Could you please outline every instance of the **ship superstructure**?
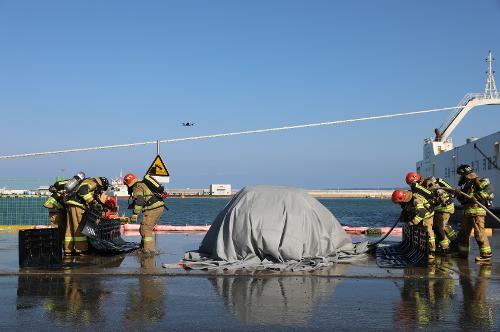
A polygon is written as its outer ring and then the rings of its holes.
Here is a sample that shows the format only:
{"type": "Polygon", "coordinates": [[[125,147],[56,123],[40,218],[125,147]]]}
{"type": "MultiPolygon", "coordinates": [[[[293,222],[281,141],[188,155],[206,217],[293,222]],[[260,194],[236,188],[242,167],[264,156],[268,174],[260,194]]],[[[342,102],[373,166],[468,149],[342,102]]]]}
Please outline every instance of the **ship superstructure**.
{"type": "MultiPolygon", "coordinates": [[[[495,191],[500,190],[499,163],[500,131],[481,138],[469,137],[466,144],[458,147],[454,147],[450,135],[469,111],[478,106],[493,105],[500,105],[500,95],[497,90],[494,77],[493,64],[494,59],[490,50],[486,61],[488,65],[486,85],[483,93],[468,93],[460,102],[458,108],[443,125],[444,131],[436,129],[434,138],[424,139],[423,160],[416,163],[417,172],[426,177],[433,176],[443,178],[455,187],[458,181],[456,174],[457,167],[462,164],[469,164],[479,176],[489,178],[495,191]]],[[[494,207],[500,208],[500,193],[494,199],[494,207]]]]}
{"type": "Polygon", "coordinates": [[[107,194],[111,196],[114,196],[118,198],[128,198],[129,196],[128,192],[128,188],[123,182],[123,176],[122,172],[120,172],[120,176],[116,177],[112,180],[109,188],[107,194]]]}

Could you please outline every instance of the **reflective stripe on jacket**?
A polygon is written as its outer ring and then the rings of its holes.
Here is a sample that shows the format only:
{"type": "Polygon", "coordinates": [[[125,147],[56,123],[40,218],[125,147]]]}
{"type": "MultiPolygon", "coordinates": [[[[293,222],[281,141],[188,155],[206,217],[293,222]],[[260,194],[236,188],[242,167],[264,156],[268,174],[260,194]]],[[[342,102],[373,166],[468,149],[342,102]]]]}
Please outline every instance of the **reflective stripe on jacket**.
{"type": "Polygon", "coordinates": [[[133,213],[136,214],[140,213],[141,211],[145,211],[160,207],[165,205],[162,199],[157,198],[151,190],[142,182],[140,181],[133,185],[132,191],[132,195],[134,202],[133,213]]]}
{"type": "Polygon", "coordinates": [[[463,214],[466,216],[484,216],[486,215],[486,211],[482,208],[480,207],[476,204],[470,204],[466,205],[465,204],[463,214]]]}
{"type": "MultiPolygon", "coordinates": [[[[466,181],[462,188],[462,192],[466,193],[466,194],[479,200],[486,200],[490,198],[489,185],[489,179],[481,179],[476,176],[475,178],[471,178],[466,181]]],[[[463,205],[463,214],[466,216],[486,216],[486,211],[473,201],[469,198],[462,195],[458,197],[458,198],[463,205]]]]}
{"type": "Polygon", "coordinates": [[[410,202],[408,206],[407,211],[411,223],[415,224],[419,224],[422,220],[427,219],[433,217],[434,213],[432,207],[426,199],[422,196],[416,193],[414,193],[410,202]]]}
{"type": "Polygon", "coordinates": [[[65,184],[70,180],[66,179],[64,180],[60,180],[55,182],[53,185],[56,191],[50,196],[44,204],[44,208],[45,207],[49,209],[56,209],[61,210],[65,209],[63,198],[64,197],[63,195],[65,191],[64,188],[65,184]]]}
{"type": "Polygon", "coordinates": [[[412,193],[417,194],[426,200],[431,200],[433,195],[432,192],[421,184],[417,182],[415,182],[411,184],[411,189],[412,193]]]}
{"type": "Polygon", "coordinates": [[[455,208],[454,203],[452,203],[448,205],[439,205],[435,206],[434,211],[437,212],[444,213],[448,213],[452,214],[455,212],[455,208]]]}
{"type": "Polygon", "coordinates": [[[54,209],[63,210],[64,208],[64,207],[54,196],[56,195],[52,195],[52,196],[48,198],[46,202],[44,203],[44,207],[50,209],[54,209]]]}

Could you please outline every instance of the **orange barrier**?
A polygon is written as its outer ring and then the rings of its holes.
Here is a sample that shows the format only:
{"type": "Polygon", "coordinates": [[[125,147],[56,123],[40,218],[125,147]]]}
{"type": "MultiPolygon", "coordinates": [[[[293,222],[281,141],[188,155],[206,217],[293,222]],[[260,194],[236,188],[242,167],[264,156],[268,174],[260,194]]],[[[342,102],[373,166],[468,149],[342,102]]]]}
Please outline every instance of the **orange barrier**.
{"type": "MultiPolygon", "coordinates": [[[[187,225],[183,226],[167,225],[155,225],[153,229],[154,232],[207,232],[211,225],[187,225]]],[[[121,233],[128,232],[138,232],[140,228],[140,224],[121,224],[121,233]]],[[[32,229],[41,229],[50,228],[53,226],[45,225],[37,225],[33,226],[28,226],[25,228],[32,229]]]]}
{"type": "MultiPolygon", "coordinates": [[[[402,235],[402,227],[396,227],[392,230],[391,234],[394,235],[402,235]]],[[[380,229],[382,234],[385,234],[389,232],[391,228],[392,227],[381,227],[380,229]]]]}
{"type": "MultiPolygon", "coordinates": [[[[153,231],[158,233],[167,232],[207,232],[211,225],[204,225],[200,226],[192,225],[177,226],[173,225],[155,225],[153,231]]],[[[357,227],[343,226],[343,228],[347,233],[352,234],[360,235],[370,233],[370,232],[382,234],[386,234],[390,229],[390,227],[371,228],[369,227],[357,227]]],[[[138,232],[140,228],[140,224],[121,224],[121,233],[133,233],[138,232]]],[[[402,228],[398,227],[393,230],[391,234],[398,235],[402,235],[402,228]]],[[[34,229],[41,228],[47,228],[52,226],[38,225],[33,227],[34,229]]]]}
{"type": "MultiPolygon", "coordinates": [[[[153,231],[158,232],[207,232],[210,227],[210,225],[197,226],[193,225],[178,226],[170,225],[155,225],[153,231]]],[[[141,225],[138,224],[122,224],[122,232],[133,231],[138,231],[141,225]]]]}
{"type": "MultiPolygon", "coordinates": [[[[191,225],[178,226],[172,225],[155,225],[154,230],[155,233],[172,233],[176,232],[183,233],[206,233],[210,227],[210,225],[203,225],[199,226],[191,225]]],[[[357,235],[384,235],[390,231],[391,227],[358,227],[342,226],[347,233],[357,235]]],[[[136,234],[139,230],[141,224],[121,224],[121,232],[128,235],[131,234],[136,234]]],[[[45,225],[37,225],[35,226],[29,226],[23,227],[20,229],[42,229],[52,227],[45,225]]],[[[391,233],[391,235],[398,236],[402,235],[402,227],[395,227],[391,233]]],[[[485,230],[488,237],[492,236],[492,228],[486,228],[485,230]]]]}
{"type": "MultiPolygon", "coordinates": [[[[358,235],[367,234],[379,234],[384,235],[390,231],[391,227],[381,227],[377,228],[365,227],[357,227],[343,226],[343,228],[347,233],[352,234],[358,235]]],[[[391,234],[394,235],[402,235],[402,229],[401,227],[397,227],[395,228],[394,228],[391,234]]]]}

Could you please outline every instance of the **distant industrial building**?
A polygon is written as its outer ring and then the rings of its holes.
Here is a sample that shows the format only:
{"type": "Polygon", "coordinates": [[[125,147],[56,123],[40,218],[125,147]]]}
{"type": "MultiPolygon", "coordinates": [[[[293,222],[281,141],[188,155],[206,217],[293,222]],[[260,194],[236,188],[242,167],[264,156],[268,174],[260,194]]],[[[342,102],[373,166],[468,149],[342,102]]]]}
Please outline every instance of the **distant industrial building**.
{"type": "Polygon", "coordinates": [[[39,188],[35,189],[14,189],[0,188],[0,196],[50,196],[51,194],[48,186],[40,186],[39,188]]]}
{"type": "Polygon", "coordinates": [[[232,194],[231,187],[231,185],[229,184],[211,184],[210,187],[210,194],[213,196],[228,196],[232,194]]]}

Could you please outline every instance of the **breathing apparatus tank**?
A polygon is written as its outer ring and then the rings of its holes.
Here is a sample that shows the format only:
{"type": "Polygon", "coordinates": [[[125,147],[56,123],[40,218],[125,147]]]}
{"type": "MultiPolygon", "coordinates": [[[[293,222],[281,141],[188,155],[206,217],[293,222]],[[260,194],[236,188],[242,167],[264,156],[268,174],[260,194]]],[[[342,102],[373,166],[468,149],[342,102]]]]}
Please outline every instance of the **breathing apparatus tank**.
{"type": "Polygon", "coordinates": [[[147,173],[144,177],[143,182],[153,193],[158,199],[164,200],[165,198],[164,193],[165,189],[164,188],[155,178],[148,174],[147,173]]]}
{"type": "Polygon", "coordinates": [[[66,193],[70,193],[74,191],[77,187],[85,178],[85,173],[82,171],[80,171],[73,176],[64,187],[64,189],[66,193]]]}

